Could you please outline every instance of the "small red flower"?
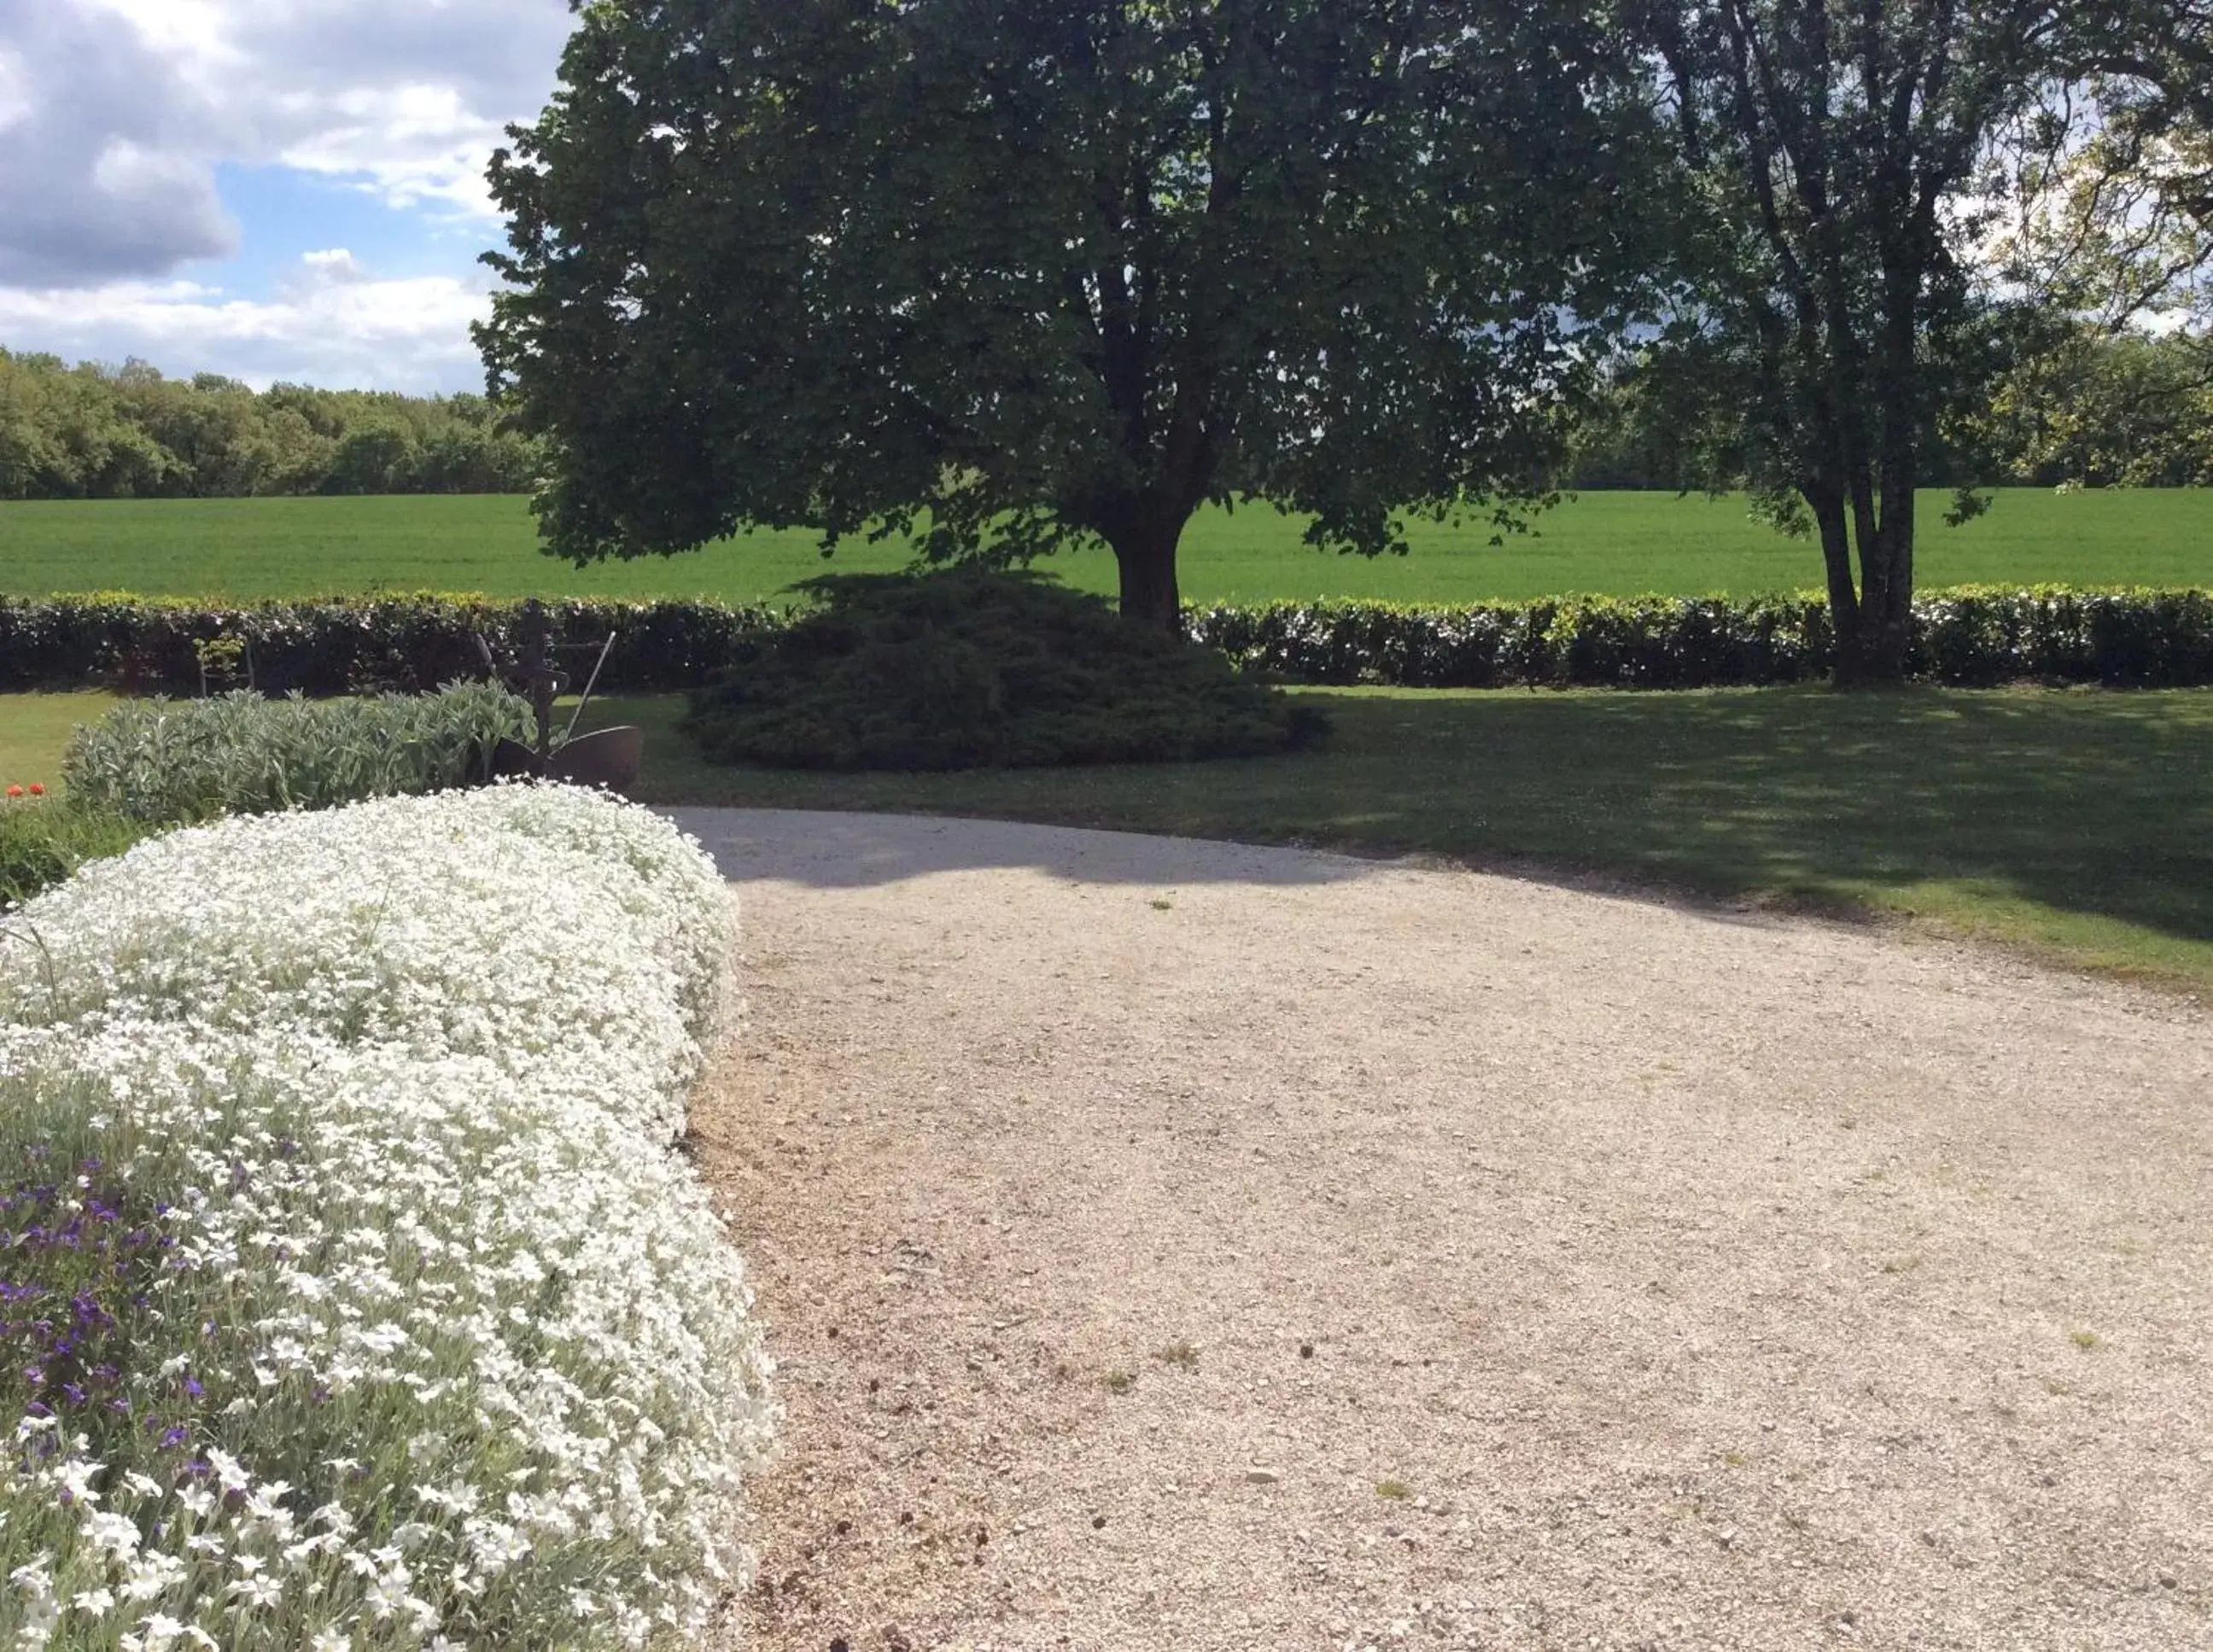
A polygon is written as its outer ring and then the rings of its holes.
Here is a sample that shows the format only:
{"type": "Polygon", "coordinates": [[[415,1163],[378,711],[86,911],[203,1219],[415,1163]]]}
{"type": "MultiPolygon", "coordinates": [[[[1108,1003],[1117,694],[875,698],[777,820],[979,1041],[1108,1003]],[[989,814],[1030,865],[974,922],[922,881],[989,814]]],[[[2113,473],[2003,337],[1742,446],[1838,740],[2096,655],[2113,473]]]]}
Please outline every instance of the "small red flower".
{"type": "Polygon", "coordinates": [[[32,783],[28,789],[30,795],[34,796],[41,796],[45,795],[46,789],[41,783],[32,783]]]}
{"type": "Polygon", "coordinates": [[[24,796],[24,789],[20,784],[12,784],[8,787],[6,796],[11,799],[20,798],[24,796]]]}

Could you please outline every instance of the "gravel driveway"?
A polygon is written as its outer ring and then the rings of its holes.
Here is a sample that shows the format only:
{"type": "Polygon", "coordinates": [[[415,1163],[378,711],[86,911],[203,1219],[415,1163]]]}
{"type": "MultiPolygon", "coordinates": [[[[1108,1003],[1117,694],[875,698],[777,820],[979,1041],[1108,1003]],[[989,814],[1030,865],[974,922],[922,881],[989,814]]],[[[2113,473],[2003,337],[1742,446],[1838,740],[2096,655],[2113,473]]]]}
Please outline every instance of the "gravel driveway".
{"type": "Polygon", "coordinates": [[[1338,1648],[2213,1647],[2213,1058],[2202,1012],[2152,995],[1842,926],[1682,906],[1403,863],[966,820],[679,810],[741,887],[749,1019],[698,1119],[703,1158],[755,1271],[788,1413],[785,1458],[755,1489],[761,1581],[737,1610],[732,1644],[832,1651],[1338,1648]]]}

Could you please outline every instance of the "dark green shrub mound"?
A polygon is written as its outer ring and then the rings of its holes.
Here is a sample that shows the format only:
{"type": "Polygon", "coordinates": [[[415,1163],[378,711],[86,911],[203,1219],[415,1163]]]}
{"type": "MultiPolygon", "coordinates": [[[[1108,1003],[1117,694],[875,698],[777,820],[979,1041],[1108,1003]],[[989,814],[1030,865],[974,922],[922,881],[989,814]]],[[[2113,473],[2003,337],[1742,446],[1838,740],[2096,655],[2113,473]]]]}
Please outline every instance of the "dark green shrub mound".
{"type": "Polygon", "coordinates": [[[743,641],[733,666],[694,696],[686,727],[711,759],[804,768],[930,770],[1194,759],[1280,752],[1308,743],[1326,729],[1320,715],[1237,674],[1218,652],[1125,625],[1105,602],[1030,576],[962,570],[916,576],[844,576],[811,581],[803,588],[820,605],[783,631],[743,641]]]}

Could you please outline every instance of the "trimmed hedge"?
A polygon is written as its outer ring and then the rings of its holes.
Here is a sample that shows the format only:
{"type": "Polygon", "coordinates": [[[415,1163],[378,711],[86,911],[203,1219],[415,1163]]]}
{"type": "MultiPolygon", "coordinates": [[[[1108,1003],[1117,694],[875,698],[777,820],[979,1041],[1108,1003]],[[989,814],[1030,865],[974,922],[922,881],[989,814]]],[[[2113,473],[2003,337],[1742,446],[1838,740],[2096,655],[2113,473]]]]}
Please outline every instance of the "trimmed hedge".
{"type": "MultiPolygon", "coordinates": [[[[1449,607],[1416,607],[1365,602],[1326,602],[1203,610],[1192,615],[1194,634],[1249,669],[1291,682],[1433,687],[1592,686],[1660,689],[1783,684],[1826,677],[1833,662],[1833,625],[1820,594],[1748,598],[1567,598],[1449,607]]],[[[1917,598],[1909,671],[1915,679],[1957,686],[2019,681],[2148,688],[2213,686],[2213,591],[1970,587],[1931,592],[1917,598]]]]}
{"type": "MultiPolygon", "coordinates": [[[[1784,683],[1822,678],[1830,669],[1833,638],[1825,603],[1817,593],[1750,598],[1578,597],[1448,607],[1338,601],[1188,608],[1189,631],[1247,669],[1285,682],[1444,687],[1594,686],[1670,688],[1784,683]]],[[[0,689],[106,684],[135,692],[198,692],[202,686],[197,643],[229,639],[245,643],[256,688],[317,694],[424,691],[482,671],[472,635],[515,649],[521,605],[468,597],[424,595],[227,607],[105,594],[36,600],[0,598],[0,689]]],[[[2022,680],[2127,687],[2213,686],[2213,591],[2045,587],[1935,590],[1917,600],[1912,672],[1924,680],[1968,686],[2022,680]]],[[[619,638],[600,682],[610,692],[693,689],[742,653],[741,644],[789,623],[774,607],[593,600],[547,603],[558,641],[595,644],[612,629],[619,638]]]]}
{"type": "MultiPolygon", "coordinates": [[[[198,693],[203,689],[199,644],[228,642],[242,644],[235,670],[214,685],[314,697],[378,692],[419,693],[484,674],[475,637],[482,634],[506,660],[519,653],[521,604],[465,595],[415,594],[229,606],[106,593],[40,600],[0,597],[0,689],[104,685],[134,693],[198,693]]],[[[565,663],[588,674],[594,649],[612,630],[618,638],[600,680],[604,688],[653,691],[692,688],[729,661],[741,637],[784,624],[777,608],[684,601],[593,600],[547,601],[544,606],[556,643],[578,645],[565,663]]]]}

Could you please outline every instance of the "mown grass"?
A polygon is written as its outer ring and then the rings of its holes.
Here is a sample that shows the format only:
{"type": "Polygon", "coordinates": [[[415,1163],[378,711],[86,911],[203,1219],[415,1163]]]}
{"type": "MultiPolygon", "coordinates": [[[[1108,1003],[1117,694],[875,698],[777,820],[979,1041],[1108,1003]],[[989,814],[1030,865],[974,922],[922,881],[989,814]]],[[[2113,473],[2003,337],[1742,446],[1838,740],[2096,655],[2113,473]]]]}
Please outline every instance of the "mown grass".
{"type": "MultiPolygon", "coordinates": [[[[68,796],[59,783],[61,753],[77,723],[99,717],[114,703],[113,696],[94,693],[0,695],[0,911],[67,876],[88,861],[120,854],[150,830],[108,809],[86,807],[68,796]],[[46,796],[9,798],[9,788],[42,785],[46,796]]],[[[0,973],[15,966],[0,954],[0,973]]]]}
{"type": "MultiPolygon", "coordinates": [[[[101,589],[235,599],[428,589],[497,594],[664,596],[759,600],[825,570],[866,571],[902,565],[905,546],[850,544],[826,565],[808,533],[759,533],[684,556],[576,569],[540,553],[526,503],[518,497],[457,497],[0,503],[0,594],[31,595],[101,589]]],[[[1319,554],[1299,543],[1299,524],[1265,508],[1204,512],[1187,532],[1180,564],[1186,596],[1195,601],[1363,597],[1424,602],[1516,599],[1571,593],[1751,594],[1820,585],[1819,553],[1748,520],[1744,501],[1647,493],[1589,493],[1537,520],[1538,533],[1491,546],[1489,527],[1416,527],[1411,556],[1374,560],[1319,554]]],[[[1925,496],[1918,560],[1923,587],[1980,582],[2203,584],[2213,581],[2213,490],[2116,491],[2060,497],[2041,490],[2003,490],[1988,516],[1954,531],[1940,525],[1945,495],[1925,496]]],[[[1106,593],[1114,587],[1111,559],[1092,552],[1052,564],[1078,587],[1106,593]]]]}
{"type": "MultiPolygon", "coordinates": [[[[683,704],[676,696],[620,697],[595,703],[586,726],[634,720],[649,729],[645,797],[655,802],[971,814],[1256,841],[1424,851],[1545,875],[1598,873],[1642,885],[1842,913],[1897,917],[2025,948],[2063,965],[2118,972],[2200,991],[2213,990],[2213,692],[1909,691],[1850,697],[1812,688],[1675,693],[1301,690],[1335,717],[1337,735],[1318,753],[1205,763],[952,775],[847,776],[713,767],[675,728],[683,704]]],[[[104,695],[0,696],[0,782],[55,778],[70,727],[105,710],[104,695]]]]}
{"type": "Polygon", "coordinates": [[[82,722],[97,720],[116,702],[116,697],[101,692],[0,694],[0,795],[8,786],[40,783],[58,793],[62,754],[75,728],[82,722]]]}
{"type": "Polygon", "coordinates": [[[1808,688],[1695,692],[1300,691],[1330,710],[1338,732],[1320,752],[1205,763],[949,775],[834,775],[715,767],[702,762],[676,727],[680,700],[643,696],[600,703],[590,722],[636,721],[649,728],[647,795],[659,802],[981,815],[1221,838],[1432,853],[1538,873],[1600,873],[1644,885],[1844,914],[1898,917],[2026,948],[2057,963],[2213,989],[2213,692],[1922,689],[1854,696],[1808,688]]]}

